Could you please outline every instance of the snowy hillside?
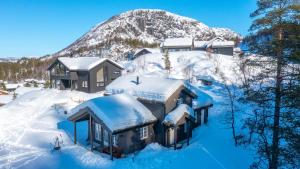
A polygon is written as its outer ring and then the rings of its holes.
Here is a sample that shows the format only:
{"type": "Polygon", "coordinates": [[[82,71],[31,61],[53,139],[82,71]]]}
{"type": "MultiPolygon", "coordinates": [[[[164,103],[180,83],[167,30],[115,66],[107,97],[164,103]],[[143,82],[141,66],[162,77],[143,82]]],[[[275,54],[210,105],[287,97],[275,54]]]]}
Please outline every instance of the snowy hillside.
{"type": "MultiPolygon", "coordinates": [[[[89,151],[87,147],[81,146],[81,143],[86,141],[87,134],[84,129],[87,125],[85,121],[78,125],[78,145],[74,145],[72,141],[73,137],[73,125],[67,120],[68,114],[64,114],[83,101],[102,95],[103,93],[89,94],[73,91],[62,91],[51,89],[42,89],[28,92],[21,95],[15,100],[0,108],[0,168],[41,168],[45,169],[49,168],[83,168],[126,169],[130,168],[135,169],[143,168],[162,169],[170,168],[174,169],[191,168],[197,166],[197,168],[217,168],[238,169],[247,168],[252,161],[253,155],[251,150],[240,147],[235,147],[233,141],[228,125],[224,122],[228,113],[227,97],[222,84],[225,79],[220,77],[223,73],[228,82],[236,83],[240,75],[237,68],[238,66],[239,58],[222,55],[210,55],[205,52],[178,52],[170,53],[170,57],[172,69],[170,75],[165,72],[161,54],[150,54],[144,55],[133,61],[123,63],[126,69],[132,74],[139,74],[155,76],[170,76],[174,78],[182,79],[188,77],[204,76],[213,80],[213,85],[208,87],[201,84],[195,78],[191,78],[193,84],[212,96],[214,100],[214,107],[210,110],[208,125],[199,127],[193,131],[193,136],[188,147],[178,150],[169,149],[156,144],[151,144],[141,151],[122,159],[111,161],[107,155],[89,151]],[[56,135],[63,140],[62,150],[58,152],[51,150],[56,135]]],[[[245,104],[238,104],[239,108],[251,111],[251,107],[245,104]]],[[[241,119],[241,115],[237,113],[237,119],[241,119]]]]}
{"type": "Polygon", "coordinates": [[[138,45],[142,46],[157,45],[166,38],[179,37],[193,37],[199,40],[209,40],[217,36],[227,39],[234,39],[241,36],[229,29],[221,28],[211,28],[204,24],[194,19],[181,16],[162,10],[157,10],[141,9],[126,12],[108,19],[108,20],[97,25],[69,46],[55,54],[53,56],[72,55],[77,55],[82,56],[94,54],[103,55],[107,57],[119,58],[124,56],[129,52],[133,52],[138,45]]]}

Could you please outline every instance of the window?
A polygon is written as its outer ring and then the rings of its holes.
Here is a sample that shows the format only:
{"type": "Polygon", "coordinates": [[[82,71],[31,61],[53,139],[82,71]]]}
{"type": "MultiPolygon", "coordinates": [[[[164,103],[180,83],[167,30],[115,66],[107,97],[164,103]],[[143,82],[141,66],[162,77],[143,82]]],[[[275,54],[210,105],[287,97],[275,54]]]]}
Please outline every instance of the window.
{"type": "Polygon", "coordinates": [[[87,88],[88,86],[88,82],[86,81],[82,81],[82,87],[83,87],[87,88]]]}
{"type": "Polygon", "coordinates": [[[112,139],[113,145],[113,146],[117,146],[118,142],[118,138],[117,135],[113,135],[112,139]]]}
{"type": "Polygon", "coordinates": [[[104,72],[105,76],[104,77],[104,81],[108,81],[108,67],[106,65],[104,68],[104,72]]]}
{"type": "Polygon", "coordinates": [[[140,128],[140,139],[142,140],[148,138],[148,126],[147,126],[140,128]]]}
{"type": "Polygon", "coordinates": [[[97,83],[102,82],[104,81],[103,70],[103,68],[101,68],[97,73],[96,75],[97,83]]]}
{"type": "Polygon", "coordinates": [[[114,71],[113,74],[119,75],[120,73],[120,71],[114,71]]]}
{"type": "Polygon", "coordinates": [[[188,133],[188,130],[189,126],[188,122],[185,122],[184,125],[184,133],[188,133]]]}
{"type": "Polygon", "coordinates": [[[104,139],[103,142],[105,146],[108,146],[109,144],[109,135],[107,131],[108,130],[103,130],[103,135],[104,139]]]}
{"type": "Polygon", "coordinates": [[[101,141],[101,125],[97,123],[95,123],[95,138],[97,141],[101,141]]]}

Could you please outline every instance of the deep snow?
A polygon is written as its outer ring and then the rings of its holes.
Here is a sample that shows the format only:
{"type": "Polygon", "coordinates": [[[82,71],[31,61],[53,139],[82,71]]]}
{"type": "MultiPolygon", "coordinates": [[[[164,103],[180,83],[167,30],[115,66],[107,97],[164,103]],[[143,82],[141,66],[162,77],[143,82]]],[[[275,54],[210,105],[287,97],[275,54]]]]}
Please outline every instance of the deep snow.
{"type": "MultiPolygon", "coordinates": [[[[86,137],[85,128],[87,124],[83,121],[78,127],[78,145],[74,145],[72,141],[73,125],[66,120],[68,116],[65,111],[69,112],[73,108],[81,102],[99,96],[103,93],[89,94],[73,91],[61,91],[53,89],[42,89],[28,92],[20,96],[15,100],[0,108],[0,168],[62,168],[66,169],[77,168],[114,168],[118,169],[139,168],[173,168],[177,169],[188,168],[213,168],[240,169],[247,168],[251,162],[254,154],[249,148],[239,147],[235,147],[228,124],[225,123],[228,112],[228,107],[226,94],[223,86],[224,78],[219,77],[221,73],[226,79],[226,83],[232,83],[236,84],[239,77],[237,66],[238,58],[221,55],[209,55],[204,52],[176,52],[170,54],[172,70],[169,76],[163,69],[163,63],[162,56],[157,54],[152,54],[143,56],[132,62],[124,63],[125,67],[131,71],[133,75],[139,74],[169,77],[181,79],[187,77],[186,68],[191,68],[193,77],[202,75],[209,76],[214,80],[213,85],[209,87],[200,85],[202,84],[191,77],[194,84],[214,98],[214,105],[209,112],[209,121],[207,125],[202,125],[193,131],[193,137],[190,142],[190,146],[186,146],[179,150],[168,149],[157,144],[151,144],[141,151],[122,159],[111,161],[107,155],[89,151],[85,145],[86,137]],[[57,152],[50,151],[54,140],[57,136],[63,141],[62,150],[57,152]]],[[[239,109],[250,109],[249,105],[239,104],[239,109]]],[[[243,114],[237,114],[236,118],[241,119],[243,114]]],[[[241,120],[237,120],[239,124],[241,120]]]]}

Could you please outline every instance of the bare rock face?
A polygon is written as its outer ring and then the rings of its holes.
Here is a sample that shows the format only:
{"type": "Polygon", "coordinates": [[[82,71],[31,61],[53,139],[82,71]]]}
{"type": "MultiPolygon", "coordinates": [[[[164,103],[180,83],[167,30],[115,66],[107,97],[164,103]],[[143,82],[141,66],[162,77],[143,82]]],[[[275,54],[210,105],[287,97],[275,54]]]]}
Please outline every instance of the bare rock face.
{"type": "Polygon", "coordinates": [[[129,53],[140,47],[158,47],[161,41],[162,41],[166,38],[179,37],[193,37],[199,40],[209,40],[217,36],[226,39],[232,39],[241,38],[241,36],[229,29],[223,28],[211,28],[204,24],[194,19],[181,16],[162,10],[155,10],[141,9],[126,12],[112,17],[106,21],[97,25],[88,32],[66,48],[52,55],[53,57],[66,56],[78,56],[99,55],[105,57],[109,57],[115,60],[123,59],[129,53]]]}

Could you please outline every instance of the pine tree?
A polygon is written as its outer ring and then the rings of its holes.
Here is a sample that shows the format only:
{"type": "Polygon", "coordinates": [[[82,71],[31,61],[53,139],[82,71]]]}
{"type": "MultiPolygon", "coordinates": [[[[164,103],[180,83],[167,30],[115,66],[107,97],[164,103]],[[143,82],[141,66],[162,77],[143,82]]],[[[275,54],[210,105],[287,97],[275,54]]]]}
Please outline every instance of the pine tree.
{"type": "Polygon", "coordinates": [[[248,120],[246,125],[257,134],[256,145],[259,157],[257,161],[251,167],[256,168],[267,167],[271,169],[295,167],[299,165],[300,157],[299,140],[300,142],[299,123],[300,119],[299,114],[300,92],[299,88],[300,80],[299,76],[300,72],[299,66],[300,62],[299,49],[300,45],[299,34],[300,28],[299,24],[300,16],[300,6],[298,2],[294,0],[257,0],[258,9],[253,12],[251,16],[254,20],[250,28],[250,35],[244,39],[251,52],[263,57],[264,58],[251,61],[248,66],[262,70],[258,75],[249,79],[250,85],[247,91],[247,98],[257,103],[258,107],[255,111],[254,116],[248,120]]]}
{"type": "Polygon", "coordinates": [[[171,65],[169,58],[169,54],[168,50],[167,50],[164,55],[164,57],[165,69],[166,69],[168,73],[170,73],[171,65]]]}

